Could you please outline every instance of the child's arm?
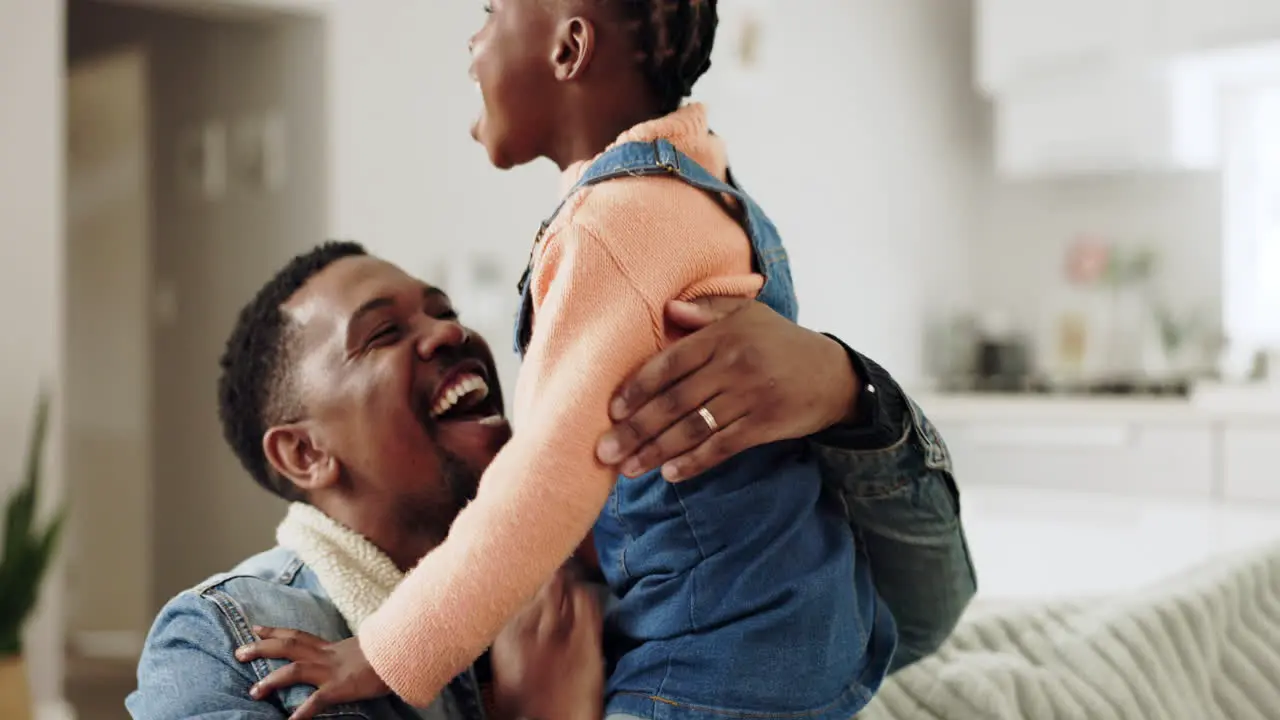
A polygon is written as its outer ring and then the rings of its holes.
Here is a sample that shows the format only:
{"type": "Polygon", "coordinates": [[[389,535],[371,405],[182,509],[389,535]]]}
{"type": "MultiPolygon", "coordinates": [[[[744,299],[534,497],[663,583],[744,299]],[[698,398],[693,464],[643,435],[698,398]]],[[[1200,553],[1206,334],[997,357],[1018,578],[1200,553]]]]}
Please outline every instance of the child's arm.
{"type": "MultiPolygon", "coordinates": [[[[550,238],[532,279],[537,318],[517,388],[518,430],[483,476],[478,496],[456,519],[445,542],[425,558],[381,608],[360,627],[360,643],[373,667],[394,692],[412,703],[424,705],[489,645],[502,627],[573,552],[592,527],[612,488],[616,472],[595,461],[594,442],[611,425],[606,407],[615,388],[631,370],[661,347],[661,307],[680,279],[653,272],[647,287],[636,283],[605,245],[583,228],[572,225],[550,238]]],[[[663,267],[683,260],[666,256],[663,267]]]]}

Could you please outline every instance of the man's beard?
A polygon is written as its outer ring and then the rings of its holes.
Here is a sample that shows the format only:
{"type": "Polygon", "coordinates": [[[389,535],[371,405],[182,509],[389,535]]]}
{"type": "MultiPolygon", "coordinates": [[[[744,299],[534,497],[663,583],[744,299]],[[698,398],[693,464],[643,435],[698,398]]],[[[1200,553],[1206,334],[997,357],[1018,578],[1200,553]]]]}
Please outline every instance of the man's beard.
{"type": "Polygon", "coordinates": [[[454,514],[461,511],[477,494],[480,478],[476,470],[470,467],[462,458],[447,450],[440,448],[441,460],[441,475],[443,484],[450,494],[455,510],[454,514]]]}
{"type": "Polygon", "coordinates": [[[418,421],[435,446],[439,459],[440,487],[426,489],[416,501],[397,504],[401,526],[419,534],[437,536],[442,541],[457,515],[476,495],[482,470],[473,468],[461,457],[442,446],[438,440],[438,424],[423,407],[417,410],[418,421]]]}
{"type": "Polygon", "coordinates": [[[410,501],[396,504],[399,526],[417,535],[435,537],[442,542],[459,511],[474,498],[478,484],[478,478],[461,459],[440,448],[440,485],[433,488],[425,488],[410,501]]]}

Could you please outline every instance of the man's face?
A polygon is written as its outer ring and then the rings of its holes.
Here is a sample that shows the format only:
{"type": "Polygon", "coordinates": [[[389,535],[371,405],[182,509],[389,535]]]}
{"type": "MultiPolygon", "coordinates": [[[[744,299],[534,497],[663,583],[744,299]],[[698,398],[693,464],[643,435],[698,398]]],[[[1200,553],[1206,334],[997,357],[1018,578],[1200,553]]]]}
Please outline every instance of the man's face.
{"type": "Polygon", "coordinates": [[[299,327],[294,358],[295,382],[316,456],[334,466],[342,490],[384,512],[396,513],[400,522],[433,525],[427,531],[443,532],[461,507],[474,495],[480,475],[512,433],[505,419],[491,351],[479,336],[462,328],[447,296],[382,260],[364,256],[339,259],[309,280],[283,308],[299,327]]]}

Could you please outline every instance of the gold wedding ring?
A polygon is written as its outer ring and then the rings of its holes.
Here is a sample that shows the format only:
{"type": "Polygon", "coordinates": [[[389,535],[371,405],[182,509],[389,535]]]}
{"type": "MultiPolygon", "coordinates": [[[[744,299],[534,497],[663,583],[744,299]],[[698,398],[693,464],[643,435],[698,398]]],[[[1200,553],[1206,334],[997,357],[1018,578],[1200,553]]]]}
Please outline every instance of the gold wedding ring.
{"type": "Polygon", "coordinates": [[[704,406],[699,408],[698,413],[701,417],[709,429],[710,433],[714,434],[718,431],[719,426],[713,414],[704,406]]]}

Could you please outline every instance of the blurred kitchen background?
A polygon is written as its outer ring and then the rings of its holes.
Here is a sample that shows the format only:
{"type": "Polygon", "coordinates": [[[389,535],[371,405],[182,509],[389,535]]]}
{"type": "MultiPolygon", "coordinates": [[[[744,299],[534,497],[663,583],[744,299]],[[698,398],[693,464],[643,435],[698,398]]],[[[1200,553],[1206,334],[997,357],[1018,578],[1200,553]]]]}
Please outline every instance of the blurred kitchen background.
{"type": "MultiPolygon", "coordinates": [[[[781,227],[790,251],[805,325],[836,334],[891,369],[939,426],[954,455],[984,597],[1104,591],[1136,583],[1224,547],[1280,534],[1280,228],[1280,2],[1251,0],[726,0],[713,69],[697,90],[733,153],[735,172],[781,227]]],[[[484,20],[479,0],[0,0],[0,299],[7,316],[0,388],[0,489],[17,476],[32,398],[42,380],[58,393],[52,474],[72,507],[69,541],[30,639],[31,676],[50,717],[117,718],[138,648],[157,608],[176,592],[270,545],[281,507],[247,479],[220,438],[213,393],[217,357],[239,307],[285,259],[327,237],[351,238],[447,289],[469,323],[503,346],[533,229],[555,202],[555,171],[547,164],[499,174],[467,136],[480,99],[467,76],[467,40],[484,20]]],[[[514,383],[515,359],[501,357],[504,382],[514,383]]]]}

